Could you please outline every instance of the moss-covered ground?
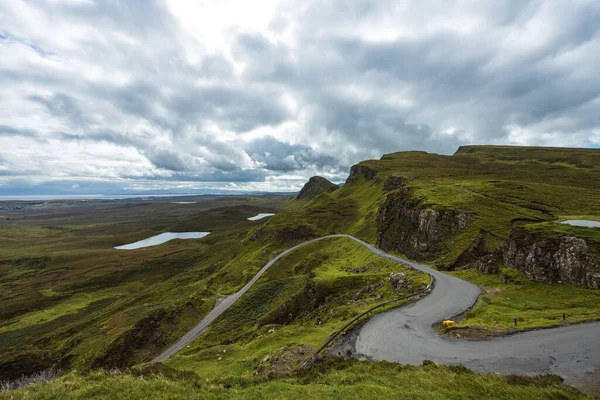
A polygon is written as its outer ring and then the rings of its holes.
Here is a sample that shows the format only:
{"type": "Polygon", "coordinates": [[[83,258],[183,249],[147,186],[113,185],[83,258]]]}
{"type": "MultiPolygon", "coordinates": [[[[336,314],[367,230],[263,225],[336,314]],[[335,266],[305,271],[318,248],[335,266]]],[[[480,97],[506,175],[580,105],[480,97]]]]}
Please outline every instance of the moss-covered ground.
{"type": "Polygon", "coordinates": [[[8,216],[0,222],[0,315],[0,376],[7,379],[47,367],[86,367],[102,365],[125,366],[150,359],[157,351],[183,334],[212,308],[217,298],[236,291],[275,253],[286,244],[247,241],[248,233],[265,221],[252,222],[245,219],[261,211],[277,211],[287,196],[201,198],[197,204],[179,205],[166,201],[112,202],[56,203],[37,207],[25,204],[23,210],[2,212],[8,216]],[[166,231],[190,231],[212,231],[209,236],[199,240],[174,240],[163,245],[131,251],[114,250],[113,246],[135,241],[166,231]]]}

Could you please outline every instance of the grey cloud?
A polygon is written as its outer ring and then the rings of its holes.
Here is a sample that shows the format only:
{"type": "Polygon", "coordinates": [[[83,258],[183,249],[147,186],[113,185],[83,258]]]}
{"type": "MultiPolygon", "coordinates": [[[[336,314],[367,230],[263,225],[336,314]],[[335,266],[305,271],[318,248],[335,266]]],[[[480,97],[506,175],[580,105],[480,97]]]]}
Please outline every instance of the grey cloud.
{"type": "Polygon", "coordinates": [[[332,156],[318,153],[308,146],[284,143],[272,137],[264,137],[259,139],[255,139],[247,144],[245,148],[246,153],[254,160],[264,165],[265,169],[276,171],[287,171],[302,170],[312,168],[320,169],[326,166],[335,168],[339,165],[339,161],[332,156]]]}
{"type": "Polygon", "coordinates": [[[44,98],[39,96],[30,96],[28,100],[41,104],[46,107],[46,108],[51,115],[58,118],[64,118],[70,124],[77,128],[85,128],[89,122],[87,115],[79,107],[73,98],[64,94],[58,93],[48,98],[44,98]]]}
{"type": "MultiPolygon", "coordinates": [[[[4,19],[0,46],[18,46],[55,64],[23,62],[17,67],[0,60],[0,100],[11,108],[13,96],[47,111],[38,124],[28,125],[28,109],[18,108],[0,114],[0,137],[54,138],[62,143],[96,146],[103,142],[134,149],[151,163],[153,170],[134,176],[124,166],[116,174],[133,179],[159,179],[206,182],[261,182],[284,173],[302,176],[320,172],[341,177],[350,164],[378,154],[413,149],[450,153],[460,144],[519,141],[512,129],[525,131],[528,144],[592,146],[600,145],[600,81],[595,66],[600,64],[600,3],[592,1],[574,2],[517,0],[477,3],[459,0],[449,8],[435,1],[404,2],[365,0],[349,3],[341,0],[313,1],[298,7],[296,2],[285,3],[264,32],[229,30],[227,49],[206,50],[201,39],[191,38],[161,1],[112,1],[57,4],[31,3],[40,13],[55,21],[93,27],[91,34],[73,38],[62,55],[50,32],[27,31],[27,25],[4,19]],[[74,60],[99,69],[100,80],[64,67],[74,60]],[[385,39],[377,36],[392,31],[385,39]]],[[[49,148],[45,165],[61,164],[61,151],[49,148]]]]}
{"type": "Polygon", "coordinates": [[[144,155],[158,168],[179,172],[191,170],[194,163],[193,159],[177,153],[168,149],[162,149],[152,148],[143,151],[144,155]]]}
{"type": "Polygon", "coordinates": [[[276,125],[286,120],[289,116],[287,111],[279,99],[280,95],[279,91],[266,88],[215,86],[199,88],[193,88],[178,95],[169,103],[169,107],[183,120],[200,122],[207,119],[219,122],[224,127],[240,132],[245,132],[264,125],[276,125]]]}
{"type": "Polygon", "coordinates": [[[38,133],[32,129],[22,128],[17,128],[10,126],[4,125],[0,125],[0,136],[18,136],[34,138],[38,138],[38,133]]]}

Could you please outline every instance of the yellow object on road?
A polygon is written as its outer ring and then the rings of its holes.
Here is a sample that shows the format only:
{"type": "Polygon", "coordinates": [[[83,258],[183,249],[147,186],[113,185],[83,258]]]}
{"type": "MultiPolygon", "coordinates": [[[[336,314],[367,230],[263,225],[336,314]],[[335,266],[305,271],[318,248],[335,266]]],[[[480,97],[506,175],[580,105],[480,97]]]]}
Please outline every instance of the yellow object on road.
{"type": "Polygon", "coordinates": [[[449,320],[445,320],[442,322],[442,326],[447,328],[448,327],[454,326],[456,324],[455,321],[449,320]]]}

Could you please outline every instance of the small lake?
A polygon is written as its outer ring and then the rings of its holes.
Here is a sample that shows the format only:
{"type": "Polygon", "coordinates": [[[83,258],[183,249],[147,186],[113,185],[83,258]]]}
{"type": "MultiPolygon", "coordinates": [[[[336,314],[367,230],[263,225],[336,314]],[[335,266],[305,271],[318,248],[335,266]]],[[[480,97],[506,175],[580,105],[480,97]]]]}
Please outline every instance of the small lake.
{"type": "Polygon", "coordinates": [[[260,213],[255,216],[248,218],[248,220],[254,221],[259,220],[266,217],[274,216],[276,214],[272,213],[260,213]]]}
{"type": "Polygon", "coordinates": [[[582,227],[599,228],[600,228],[600,223],[599,221],[587,220],[567,220],[565,221],[561,221],[562,224],[566,224],[574,226],[582,227]]]}
{"type": "Polygon", "coordinates": [[[176,202],[170,202],[173,204],[195,204],[198,202],[192,201],[180,201],[176,202]]]}
{"type": "Polygon", "coordinates": [[[198,239],[207,236],[211,232],[166,232],[133,243],[119,246],[115,246],[115,249],[124,250],[130,250],[159,245],[171,240],[176,239],[198,239]]]}

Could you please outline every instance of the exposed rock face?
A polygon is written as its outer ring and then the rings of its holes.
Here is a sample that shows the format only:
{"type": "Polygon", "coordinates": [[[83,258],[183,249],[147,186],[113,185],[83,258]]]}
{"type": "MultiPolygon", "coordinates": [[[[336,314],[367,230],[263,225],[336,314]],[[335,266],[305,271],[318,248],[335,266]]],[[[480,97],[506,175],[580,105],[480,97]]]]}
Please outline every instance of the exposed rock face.
{"type": "Polygon", "coordinates": [[[310,200],[314,198],[323,193],[329,193],[339,188],[339,186],[333,183],[322,177],[318,176],[312,176],[309,180],[303,187],[297,196],[297,199],[302,200],[310,200]]]}
{"type": "Polygon", "coordinates": [[[493,254],[488,254],[477,259],[472,265],[475,268],[481,273],[490,275],[499,273],[499,267],[495,264],[493,254]]]}
{"type": "Polygon", "coordinates": [[[384,185],[384,190],[388,191],[398,189],[403,187],[406,186],[406,181],[404,178],[396,176],[390,176],[385,180],[384,185]]]}
{"type": "Polygon", "coordinates": [[[522,228],[516,228],[511,231],[510,237],[501,245],[502,254],[505,265],[521,270],[531,280],[548,283],[565,282],[574,284],[589,288],[600,289],[600,272],[597,268],[597,262],[591,253],[584,239],[569,236],[545,237],[537,233],[529,232],[522,228]]]}
{"type": "Polygon", "coordinates": [[[379,209],[377,217],[378,231],[376,245],[385,250],[395,250],[405,254],[410,258],[421,259],[430,257],[438,254],[443,250],[442,241],[448,237],[466,228],[469,216],[465,212],[451,209],[436,210],[426,209],[419,200],[411,196],[410,188],[403,187],[397,191],[389,194],[385,202],[379,209]]]}
{"type": "Polygon", "coordinates": [[[366,166],[362,165],[355,165],[351,167],[349,176],[346,181],[346,184],[351,183],[357,181],[361,176],[366,180],[370,180],[374,179],[377,173],[376,171],[366,166]]]}

